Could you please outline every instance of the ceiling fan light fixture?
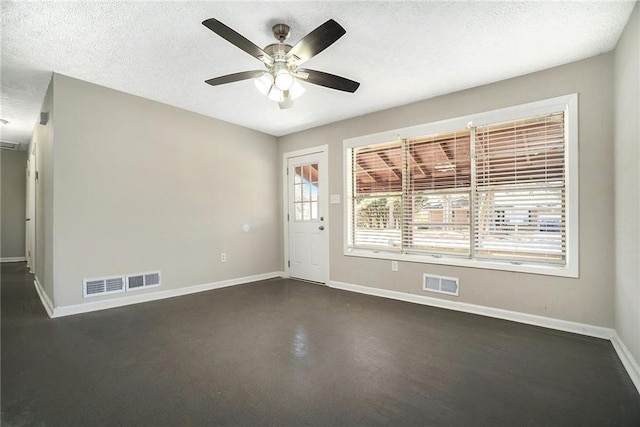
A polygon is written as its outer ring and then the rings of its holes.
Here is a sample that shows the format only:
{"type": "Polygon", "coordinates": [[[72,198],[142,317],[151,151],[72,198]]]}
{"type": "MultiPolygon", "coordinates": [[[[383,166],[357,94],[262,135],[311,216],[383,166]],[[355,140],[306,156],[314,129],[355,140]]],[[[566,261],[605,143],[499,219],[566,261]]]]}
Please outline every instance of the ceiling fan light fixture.
{"type": "Polygon", "coordinates": [[[281,69],[276,72],[275,79],[275,84],[280,90],[285,91],[290,90],[294,83],[294,78],[292,74],[288,70],[284,69],[281,69]]]}
{"type": "Polygon", "coordinates": [[[277,86],[278,85],[273,85],[267,96],[271,100],[275,102],[283,102],[284,100],[284,91],[280,90],[277,86]]]}
{"type": "Polygon", "coordinates": [[[254,83],[259,92],[264,95],[268,95],[271,88],[273,86],[274,80],[273,76],[269,72],[265,72],[262,76],[254,80],[254,83]]]}
{"type": "Polygon", "coordinates": [[[279,102],[279,108],[282,109],[288,109],[293,108],[293,100],[291,97],[287,96],[285,96],[283,101],[281,102],[279,102]]]}
{"type": "Polygon", "coordinates": [[[296,80],[298,79],[294,79],[294,81],[290,89],[289,90],[289,96],[294,100],[296,99],[300,96],[305,92],[305,88],[296,80]]]}

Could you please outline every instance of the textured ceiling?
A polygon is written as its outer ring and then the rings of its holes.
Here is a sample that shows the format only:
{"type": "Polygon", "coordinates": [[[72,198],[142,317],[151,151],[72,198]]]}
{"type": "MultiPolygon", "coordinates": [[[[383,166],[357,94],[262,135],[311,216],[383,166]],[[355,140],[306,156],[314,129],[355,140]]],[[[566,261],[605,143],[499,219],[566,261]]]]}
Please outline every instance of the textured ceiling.
{"type": "Polygon", "coordinates": [[[2,1],[1,115],[11,123],[2,128],[2,140],[29,143],[52,71],[168,104],[278,136],[340,120],[540,70],[593,56],[614,49],[635,2],[399,2],[379,1],[319,2],[263,1],[247,2],[225,1],[195,2],[20,2],[2,1]],[[280,110],[277,104],[260,95],[250,80],[212,87],[203,80],[225,74],[262,68],[259,62],[201,25],[202,21],[213,16],[261,47],[274,42],[270,27],[279,22],[291,25],[290,45],[332,17],[348,31],[335,44],[306,63],[306,67],[337,74],[362,83],[355,95],[304,83],[307,90],[291,110],[280,110]]]}

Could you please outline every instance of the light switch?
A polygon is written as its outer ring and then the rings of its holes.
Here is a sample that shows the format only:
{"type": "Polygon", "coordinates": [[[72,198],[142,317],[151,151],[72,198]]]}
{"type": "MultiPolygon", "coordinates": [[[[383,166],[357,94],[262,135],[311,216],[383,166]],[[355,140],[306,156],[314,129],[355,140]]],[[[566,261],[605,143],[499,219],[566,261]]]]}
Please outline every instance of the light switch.
{"type": "Polygon", "coordinates": [[[331,194],[330,197],[330,203],[333,204],[339,204],[340,202],[340,194],[331,194]]]}

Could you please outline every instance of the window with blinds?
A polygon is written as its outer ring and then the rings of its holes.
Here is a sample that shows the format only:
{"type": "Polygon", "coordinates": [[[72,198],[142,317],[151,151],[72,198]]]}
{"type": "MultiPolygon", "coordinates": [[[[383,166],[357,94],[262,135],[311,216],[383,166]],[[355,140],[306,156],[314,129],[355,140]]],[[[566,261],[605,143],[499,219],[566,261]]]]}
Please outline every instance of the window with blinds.
{"type": "Polygon", "coordinates": [[[474,211],[475,229],[475,254],[477,258],[506,259],[516,262],[528,262],[564,264],[566,248],[565,217],[565,161],[564,112],[476,127],[476,179],[474,211]]]}
{"type": "Polygon", "coordinates": [[[402,250],[401,204],[403,180],[402,168],[403,150],[401,140],[387,143],[377,144],[372,147],[360,147],[355,150],[352,157],[353,183],[354,187],[352,200],[353,224],[352,243],[353,247],[380,249],[398,251],[402,250]]]}
{"type": "Polygon", "coordinates": [[[470,151],[470,130],[464,130],[422,136],[405,140],[407,176],[402,207],[404,228],[403,241],[403,250],[418,253],[437,253],[470,255],[470,200],[471,178],[470,151]]]}
{"type": "MultiPolygon", "coordinates": [[[[569,199],[577,206],[577,140],[569,146],[568,134],[576,135],[577,125],[572,122],[569,130],[569,111],[575,122],[577,103],[574,95],[571,102],[572,111],[564,97],[529,105],[456,119],[442,123],[393,132],[403,137],[394,140],[372,143],[369,136],[364,144],[357,140],[345,143],[347,160],[348,223],[345,253],[363,255],[374,253],[375,257],[415,261],[439,259],[459,265],[484,267],[484,263],[516,266],[520,265],[567,269],[569,248],[577,252],[577,229],[570,233],[569,222],[577,226],[577,212],[569,213],[569,199]],[[569,174],[569,161],[576,163],[569,174]],[[436,128],[437,132],[422,131],[436,128]]],[[[577,253],[573,253],[571,275],[577,275],[577,253]]]]}

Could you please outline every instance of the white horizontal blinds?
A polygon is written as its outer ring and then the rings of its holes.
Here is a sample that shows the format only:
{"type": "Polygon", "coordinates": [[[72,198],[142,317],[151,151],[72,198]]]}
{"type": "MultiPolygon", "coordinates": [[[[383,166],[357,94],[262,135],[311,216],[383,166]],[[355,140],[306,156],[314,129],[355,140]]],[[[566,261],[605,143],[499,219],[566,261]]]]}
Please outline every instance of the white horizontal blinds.
{"type": "Polygon", "coordinates": [[[319,193],[318,164],[316,163],[302,165],[296,166],[294,173],[294,219],[296,221],[310,221],[318,219],[319,193]]]}
{"type": "Polygon", "coordinates": [[[352,201],[353,223],[350,247],[397,251],[401,250],[401,205],[402,183],[402,141],[394,141],[363,147],[354,148],[352,154],[352,201]]]}
{"type": "Polygon", "coordinates": [[[564,265],[566,260],[565,147],[564,112],[476,127],[475,257],[482,258],[564,265]]]}
{"type": "Polygon", "coordinates": [[[470,131],[466,129],[456,131],[439,133],[406,139],[405,158],[407,173],[403,203],[403,220],[405,224],[403,239],[403,246],[406,252],[415,252],[455,254],[468,256],[470,252],[470,196],[471,174],[470,149],[470,131]]]}

